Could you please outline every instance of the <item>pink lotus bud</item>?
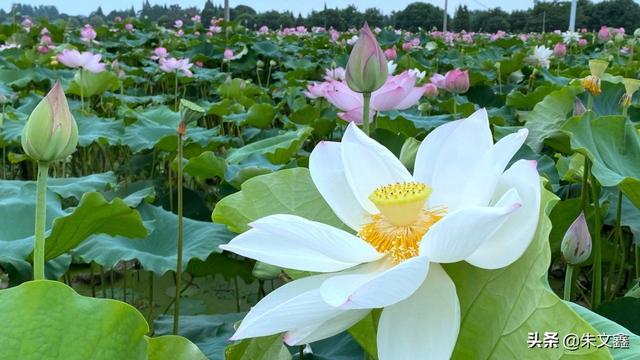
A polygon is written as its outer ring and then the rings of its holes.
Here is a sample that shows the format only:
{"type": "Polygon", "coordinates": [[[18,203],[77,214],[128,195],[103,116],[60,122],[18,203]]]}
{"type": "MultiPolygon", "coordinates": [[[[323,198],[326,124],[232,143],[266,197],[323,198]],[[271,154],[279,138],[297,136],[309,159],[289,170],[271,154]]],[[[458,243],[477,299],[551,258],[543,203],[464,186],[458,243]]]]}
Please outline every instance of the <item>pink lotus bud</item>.
{"type": "Polygon", "coordinates": [[[88,24],[84,26],[84,27],[80,32],[82,41],[89,42],[93,41],[96,37],[97,34],[90,24],[88,24]]]}
{"type": "Polygon", "coordinates": [[[190,19],[195,23],[200,23],[201,21],[201,16],[196,14],[197,15],[195,15],[190,19]]]}
{"type": "Polygon", "coordinates": [[[408,42],[405,42],[404,44],[403,42],[402,49],[406,51],[410,51],[413,47],[412,43],[408,42]]]}
{"type": "Polygon", "coordinates": [[[411,44],[415,47],[419,46],[420,44],[420,40],[419,38],[415,38],[411,40],[411,44]]]}
{"type": "Polygon", "coordinates": [[[611,35],[608,28],[606,26],[602,26],[598,32],[598,39],[603,42],[605,42],[611,39],[611,35]]]}
{"type": "Polygon", "coordinates": [[[425,86],[424,95],[428,97],[434,97],[438,95],[438,88],[435,84],[431,83],[427,83],[425,86]]]}
{"type": "Polygon", "coordinates": [[[269,29],[267,26],[264,25],[259,28],[259,32],[262,34],[268,33],[269,29]]]}
{"type": "Polygon", "coordinates": [[[587,45],[588,43],[586,39],[580,39],[577,41],[577,45],[581,47],[583,47],[587,45]]]}
{"type": "Polygon", "coordinates": [[[431,83],[433,83],[437,88],[444,89],[446,88],[445,83],[445,76],[441,75],[442,74],[434,73],[430,78],[431,83]]]}
{"type": "Polygon", "coordinates": [[[50,45],[52,44],[52,40],[50,36],[48,35],[44,35],[41,37],[41,41],[40,41],[42,45],[50,45]]]}
{"type": "Polygon", "coordinates": [[[229,60],[234,56],[234,51],[228,48],[226,50],[225,48],[223,55],[224,59],[229,60]]]}
{"type": "Polygon", "coordinates": [[[384,52],[385,57],[389,60],[395,60],[397,57],[397,52],[395,46],[392,48],[386,49],[384,52]]]}
{"type": "Polygon", "coordinates": [[[204,65],[205,64],[201,61],[196,61],[195,64],[196,66],[202,68],[204,65]]]}
{"type": "Polygon", "coordinates": [[[39,45],[37,48],[38,52],[42,54],[45,54],[49,52],[49,47],[44,45],[39,45]]]}
{"type": "Polygon", "coordinates": [[[134,28],[133,24],[129,23],[125,24],[125,29],[130,32],[134,30],[134,28]]]}
{"type": "Polygon", "coordinates": [[[380,88],[386,82],[388,75],[387,61],[374,35],[366,23],[365,23],[355,44],[351,52],[346,69],[346,80],[349,87],[354,91],[362,93],[370,93],[380,88]]]}
{"type": "Polygon", "coordinates": [[[562,42],[558,43],[554,46],[553,53],[557,58],[562,57],[566,54],[567,50],[566,44],[562,42]]]}
{"type": "Polygon", "coordinates": [[[469,88],[469,78],[468,71],[462,71],[459,69],[449,70],[445,75],[444,85],[446,89],[452,92],[459,94],[465,93],[469,88]]]}
{"type": "Polygon", "coordinates": [[[183,25],[183,21],[179,19],[177,20],[175,20],[174,25],[177,29],[180,29],[183,25]]]}
{"type": "Polygon", "coordinates": [[[561,245],[561,249],[563,256],[567,262],[572,265],[577,265],[587,260],[591,254],[592,242],[587,223],[585,217],[584,212],[582,212],[570,226],[563,238],[561,245]]]}

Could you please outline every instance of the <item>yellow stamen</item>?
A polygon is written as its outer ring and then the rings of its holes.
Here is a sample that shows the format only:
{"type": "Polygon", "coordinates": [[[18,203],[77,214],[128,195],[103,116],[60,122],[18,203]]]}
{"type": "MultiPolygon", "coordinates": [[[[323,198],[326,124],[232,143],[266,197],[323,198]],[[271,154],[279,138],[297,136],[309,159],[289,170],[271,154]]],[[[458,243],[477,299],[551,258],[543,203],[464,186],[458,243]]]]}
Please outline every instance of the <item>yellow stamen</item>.
{"type": "Polygon", "coordinates": [[[600,80],[597,76],[589,75],[581,80],[581,85],[588,91],[593,95],[599,95],[601,92],[600,80]]]}
{"type": "Polygon", "coordinates": [[[363,226],[359,233],[360,237],[371,244],[379,252],[389,254],[395,262],[400,262],[418,255],[420,241],[432,225],[442,218],[446,212],[444,208],[432,209],[428,210],[424,208],[427,199],[431,192],[431,188],[424,184],[412,182],[413,183],[400,183],[383,186],[375,190],[369,197],[381,213],[372,215],[371,222],[363,226]]]}

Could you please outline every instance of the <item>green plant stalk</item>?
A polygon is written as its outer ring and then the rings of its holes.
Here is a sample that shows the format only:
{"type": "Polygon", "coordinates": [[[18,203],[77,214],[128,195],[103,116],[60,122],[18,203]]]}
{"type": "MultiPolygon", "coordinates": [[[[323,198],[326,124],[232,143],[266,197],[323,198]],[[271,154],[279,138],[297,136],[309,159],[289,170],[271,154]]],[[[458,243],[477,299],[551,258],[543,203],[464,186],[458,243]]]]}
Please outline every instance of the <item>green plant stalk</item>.
{"type": "Polygon", "coordinates": [[[178,111],[178,106],[179,102],[178,97],[178,72],[176,69],[175,75],[175,79],[174,86],[175,84],[174,91],[174,98],[175,100],[174,111],[178,111]]]}
{"type": "Polygon", "coordinates": [[[593,107],[593,96],[590,92],[588,95],[587,110],[591,111],[593,107]]]}
{"type": "Polygon", "coordinates": [[[104,268],[101,264],[100,267],[100,277],[101,285],[102,297],[104,298],[108,297],[106,295],[106,280],[104,272],[104,268]]]}
{"type": "Polygon", "coordinates": [[[81,109],[83,110],[85,109],[84,102],[84,87],[83,89],[84,80],[83,82],[84,76],[84,71],[81,67],[79,71],[80,75],[80,87],[79,85],[80,90],[81,104],[81,109]]]}
{"type": "Polygon", "coordinates": [[[186,125],[182,120],[178,127],[178,177],[177,181],[178,199],[177,207],[178,215],[178,230],[177,253],[176,279],[175,286],[176,288],[174,310],[173,329],[173,335],[178,335],[180,308],[181,286],[182,267],[183,237],[183,169],[182,165],[183,151],[183,137],[186,131],[186,125]]]}
{"type": "Polygon", "coordinates": [[[37,189],[36,198],[35,227],[34,260],[33,258],[34,280],[41,280],[45,279],[44,263],[45,239],[46,213],[46,195],[47,181],[49,166],[49,162],[38,161],[37,189]]]}
{"type": "Polygon", "coordinates": [[[366,135],[369,136],[370,132],[369,111],[370,106],[371,94],[370,92],[367,92],[363,93],[363,130],[366,135]]]}
{"type": "Polygon", "coordinates": [[[593,271],[592,308],[597,309],[600,304],[602,297],[602,254],[601,250],[602,246],[601,231],[601,216],[599,200],[599,192],[596,186],[595,178],[592,173],[590,176],[591,182],[591,189],[594,206],[593,249],[594,254],[593,261],[593,271]]]}
{"type": "Polygon", "coordinates": [[[148,323],[152,325],[152,318],[154,306],[154,287],[155,277],[153,272],[149,272],[149,302],[148,323]]]}
{"type": "Polygon", "coordinates": [[[457,108],[457,103],[455,97],[456,96],[452,97],[453,101],[453,115],[454,119],[456,118],[457,108]]]}
{"type": "MultiPolygon", "coordinates": [[[[616,242],[622,251],[621,256],[621,260],[620,269],[616,278],[616,280],[613,284],[614,286],[610,288],[611,291],[609,295],[610,300],[614,298],[616,292],[622,277],[626,264],[626,248],[623,236],[621,224],[622,208],[622,193],[619,189],[618,196],[616,206],[616,213],[615,228],[616,242]]],[[[610,274],[610,279],[613,279],[613,274],[610,274]]]]}
{"type": "Polygon", "coordinates": [[[636,278],[640,278],[640,246],[638,245],[636,245],[634,249],[635,265],[635,276],[636,278]]]}
{"type": "Polygon", "coordinates": [[[622,116],[624,116],[626,118],[628,115],[628,108],[625,106],[623,106],[622,112],[622,116]]]}
{"type": "Polygon", "coordinates": [[[566,268],[565,279],[564,287],[563,300],[568,301],[572,300],[571,299],[571,294],[573,286],[574,280],[574,265],[571,264],[567,264],[566,268]]]}

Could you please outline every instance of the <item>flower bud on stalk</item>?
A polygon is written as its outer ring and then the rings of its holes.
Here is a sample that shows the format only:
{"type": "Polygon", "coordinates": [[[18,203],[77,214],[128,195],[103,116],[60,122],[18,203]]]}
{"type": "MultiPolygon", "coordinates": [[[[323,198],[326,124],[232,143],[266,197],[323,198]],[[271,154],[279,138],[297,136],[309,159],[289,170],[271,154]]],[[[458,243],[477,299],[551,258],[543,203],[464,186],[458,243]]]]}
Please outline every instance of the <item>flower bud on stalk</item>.
{"type": "Polygon", "coordinates": [[[444,79],[445,88],[451,92],[455,93],[460,94],[467,92],[469,88],[470,84],[469,78],[468,71],[463,71],[459,69],[454,69],[449,71],[445,75],[445,81],[444,79]]]}
{"type": "Polygon", "coordinates": [[[589,60],[589,66],[591,74],[581,80],[582,86],[593,95],[599,95],[601,92],[600,80],[602,76],[606,70],[608,66],[608,62],[604,60],[589,60]]]}
{"type": "Polygon", "coordinates": [[[563,238],[561,245],[561,251],[568,264],[577,265],[587,260],[591,254],[592,242],[584,212],[582,212],[570,226],[563,238]]]}
{"type": "Polygon", "coordinates": [[[387,60],[374,35],[366,23],[361,31],[360,35],[353,48],[349,58],[346,70],[346,80],[348,85],[353,91],[361,93],[370,93],[382,87],[386,81],[388,76],[387,60]]]}
{"type": "Polygon", "coordinates": [[[69,109],[66,97],[59,80],[45,97],[35,108],[29,117],[22,133],[21,141],[24,152],[33,159],[37,161],[48,162],[64,159],[75,151],[78,141],[78,130],[76,122],[69,109]]]}
{"type": "Polygon", "coordinates": [[[631,106],[633,94],[640,88],[640,80],[636,79],[625,78],[623,81],[625,88],[625,93],[621,99],[621,103],[624,108],[628,108],[631,106]]]}

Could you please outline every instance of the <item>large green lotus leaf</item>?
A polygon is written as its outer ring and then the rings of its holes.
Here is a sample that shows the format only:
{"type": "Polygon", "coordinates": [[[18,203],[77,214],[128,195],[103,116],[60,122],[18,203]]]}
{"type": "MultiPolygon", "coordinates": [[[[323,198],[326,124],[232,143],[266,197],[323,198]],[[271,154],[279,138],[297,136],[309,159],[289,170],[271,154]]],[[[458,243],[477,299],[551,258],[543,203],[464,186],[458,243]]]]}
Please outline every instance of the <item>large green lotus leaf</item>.
{"type": "MultiPolygon", "coordinates": [[[[137,209],[148,226],[153,228],[146,238],[130,239],[119,236],[97,235],[91,237],[71,252],[86,262],[93,261],[108,268],[112,268],[120,261],[137,259],[144,269],[154,272],[158,276],[162,276],[165,272],[176,269],[177,237],[177,215],[163,209],[143,202],[137,209]]],[[[221,252],[217,246],[228,242],[232,238],[232,234],[221,224],[216,224],[184,218],[184,227],[183,270],[185,270],[189,261],[194,258],[205,260],[212,252],[221,252]]]]}
{"type": "Polygon", "coordinates": [[[550,85],[544,85],[535,88],[532,92],[525,94],[519,91],[513,91],[508,94],[506,98],[506,105],[515,108],[519,110],[530,110],[534,108],[536,104],[542,101],[549,93],[553,91],[558,90],[558,87],[550,85]]]}
{"type": "Polygon", "coordinates": [[[151,338],[147,338],[148,342],[148,360],[207,360],[207,358],[200,350],[197,346],[184,337],[172,335],[167,335],[151,338]]]}
{"type": "Polygon", "coordinates": [[[225,349],[225,360],[292,360],[292,355],[284,344],[282,338],[282,334],[242,340],[231,345],[225,349]]]}
{"type": "Polygon", "coordinates": [[[205,359],[204,355],[186,339],[176,337],[148,338],[144,335],[150,330],[144,318],[134,307],[125,303],[109,299],[100,299],[82,296],[66,285],[57,281],[40,280],[27,282],[19,286],[0,291],[0,308],[6,310],[0,312],[0,336],[3,340],[0,352],[0,359],[18,359],[25,360],[54,359],[77,360],[92,359],[96,360],[129,359],[205,359]]]}
{"type": "Polygon", "coordinates": [[[592,171],[594,175],[603,186],[610,187],[618,187],[636,207],[640,207],[640,136],[636,131],[635,127],[622,116],[612,116],[596,117],[595,113],[588,111],[583,116],[574,118],[568,121],[564,129],[571,133],[571,148],[576,151],[586,156],[593,162],[592,171]]]}
{"type": "Polygon", "coordinates": [[[406,112],[400,112],[396,110],[393,110],[379,115],[376,120],[376,128],[388,130],[394,133],[401,133],[407,136],[412,137],[417,135],[422,132],[428,131],[449,121],[453,120],[452,116],[447,114],[443,115],[424,116],[411,114],[406,112]]]}
{"type": "Polygon", "coordinates": [[[283,164],[289,162],[292,157],[299,151],[306,139],[312,134],[312,128],[307,127],[294,131],[290,131],[283,134],[263,139],[236,149],[231,150],[227,158],[228,163],[235,164],[242,162],[254,154],[263,154],[274,164],[283,164]]]}
{"type": "MultiPolygon", "coordinates": [[[[637,298],[629,296],[625,296],[603,303],[596,309],[597,313],[604,316],[620,325],[625,327],[637,335],[640,335],[640,298],[637,298]]],[[[640,349],[636,349],[640,352],[640,349]]]]}
{"type": "Polygon", "coordinates": [[[252,49],[258,53],[267,57],[277,57],[280,53],[280,47],[271,41],[267,40],[263,40],[265,41],[260,41],[253,44],[252,49]]]}
{"type": "Polygon", "coordinates": [[[73,114],[78,126],[79,138],[78,143],[81,147],[85,147],[95,142],[102,141],[110,145],[119,145],[123,143],[124,129],[125,129],[123,121],[109,118],[102,118],[92,114],[87,116],[83,113],[74,111],[73,114]]]}
{"type": "Polygon", "coordinates": [[[522,115],[525,122],[525,127],[530,130],[527,139],[527,143],[534,151],[539,152],[542,148],[544,140],[562,134],[560,130],[567,118],[567,116],[573,109],[574,103],[577,95],[583,91],[582,87],[569,86],[550,93],[540,102],[535,105],[532,111],[522,115]]]}
{"type": "Polygon", "coordinates": [[[294,214],[312,220],[332,225],[344,229],[348,229],[336,216],[317,190],[313,183],[308,168],[293,168],[251,178],[242,184],[241,191],[226,197],[217,203],[212,215],[212,221],[227,225],[231,231],[239,233],[248,229],[248,223],[268,215],[277,214],[294,214]]]}
{"type": "Polygon", "coordinates": [[[212,151],[203,151],[200,155],[190,158],[184,168],[185,173],[197,178],[203,179],[216,178],[214,177],[224,178],[225,172],[227,165],[225,160],[216,156],[212,151]]]}
{"type": "MultiPolygon", "coordinates": [[[[593,111],[600,116],[611,115],[617,115],[621,113],[621,98],[625,93],[625,89],[623,83],[614,83],[607,81],[601,81],[601,94],[593,97],[593,111]]],[[[583,94],[583,103],[587,104],[587,94],[583,94]]]]}
{"type": "Polygon", "coordinates": [[[131,238],[139,238],[147,235],[147,230],[144,226],[140,214],[135,210],[130,208],[122,199],[114,198],[111,202],[107,202],[101,194],[96,192],[85,193],[76,209],[67,216],[56,218],[53,222],[50,234],[46,239],[45,248],[45,260],[49,260],[61,255],[74,248],[90,236],[94,234],[107,234],[113,236],[121,236],[131,238]]]}
{"type": "Polygon", "coordinates": [[[118,89],[120,86],[120,81],[114,73],[109,71],[105,71],[98,73],[92,73],[88,71],[83,71],[82,82],[79,70],[74,77],[73,81],[69,83],[66,93],[74,94],[80,96],[81,92],[81,86],[85,97],[88,97],[101,94],[107,91],[118,89]]]}
{"type": "MultiPolygon", "coordinates": [[[[627,197],[622,194],[622,201],[621,222],[622,226],[627,226],[632,233],[635,243],[640,246],[640,208],[636,207],[627,197]]],[[[614,204],[617,204],[618,194],[618,189],[612,188],[605,188],[604,191],[605,196],[609,196],[611,206],[608,207],[608,211],[605,217],[604,224],[615,225],[617,208],[614,204]]]]}
{"type": "Polygon", "coordinates": [[[517,261],[505,268],[494,270],[481,269],[464,262],[445,265],[445,269],[455,283],[461,309],[461,327],[453,358],[458,359],[496,359],[515,358],[558,359],[582,354],[592,359],[607,359],[611,356],[605,348],[597,349],[582,348],[575,351],[565,350],[562,345],[553,349],[540,348],[528,349],[527,344],[528,332],[538,332],[542,335],[549,331],[558,332],[560,340],[568,333],[598,333],[586,321],[579,316],[557,296],[545,286],[545,279],[551,256],[548,241],[551,224],[548,215],[557,198],[544,189],[541,204],[540,220],[532,243],[522,256],[517,261]]]}
{"type": "Polygon", "coordinates": [[[570,302],[566,302],[570,307],[586,320],[601,334],[608,334],[612,335],[619,334],[624,334],[629,336],[629,349],[619,348],[611,348],[610,351],[614,359],[619,360],[633,360],[638,358],[640,346],[640,336],[634,334],[624,327],[575,303],[570,302]]]}
{"type": "Polygon", "coordinates": [[[47,184],[48,189],[56,193],[64,198],[73,197],[80,200],[84,193],[92,191],[103,191],[118,184],[116,178],[113,172],[104,172],[81,177],[57,178],[49,178],[47,184]]]}
{"type": "MultiPolygon", "coordinates": [[[[180,121],[180,115],[163,105],[161,106],[150,107],[144,110],[127,110],[126,115],[137,119],[134,123],[125,128],[124,143],[134,152],[150,149],[161,143],[161,150],[172,151],[176,151],[177,141],[176,129],[180,121]]],[[[193,126],[189,126],[185,138],[186,140],[205,146],[214,141],[223,141],[223,139],[217,136],[217,130],[213,129],[206,129],[193,126]]]]}
{"type": "Polygon", "coordinates": [[[242,184],[249,179],[257,176],[271,173],[284,167],[285,165],[281,164],[277,165],[273,164],[262,154],[257,153],[252,155],[238,164],[227,164],[224,175],[225,181],[237,188],[240,189],[242,184]]]}

